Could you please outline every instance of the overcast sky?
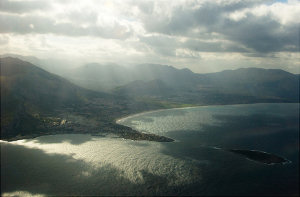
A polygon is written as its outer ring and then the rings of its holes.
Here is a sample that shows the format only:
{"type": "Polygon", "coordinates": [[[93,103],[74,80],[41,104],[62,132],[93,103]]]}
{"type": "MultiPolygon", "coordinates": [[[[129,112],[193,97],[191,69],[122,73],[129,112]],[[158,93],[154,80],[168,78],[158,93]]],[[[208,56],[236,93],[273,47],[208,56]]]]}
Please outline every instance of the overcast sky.
{"type": "Polygon", "coordinates": [[[163,0],[159,1],[133,0],[105,1],[97,0],[29,0],[0,0],[0,54],[10,53],[34,56],[44,59],[51,58],[58,58],[80,62],[95,62],[104,63],[113,62],[118,64],[149,63],[155,63],[171,65],[181,68],[187,67],[196,72],[203,73],[245,67],[280,68],[295,73],[300,73],[299,40],[300,8],[300,1],[220,0],[163,0]]]}

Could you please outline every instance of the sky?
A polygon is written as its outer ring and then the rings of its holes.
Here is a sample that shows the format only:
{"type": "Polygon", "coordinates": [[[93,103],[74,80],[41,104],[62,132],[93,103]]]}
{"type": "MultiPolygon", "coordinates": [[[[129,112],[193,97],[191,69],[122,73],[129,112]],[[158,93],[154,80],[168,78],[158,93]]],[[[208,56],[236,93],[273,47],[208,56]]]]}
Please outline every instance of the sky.
{"type": "Polygon", "coordinates": [[[149,63],[172,65],[178,68],[188,68],[195,72],[204,73],[247,67],[272,68],[278,68],[294,73],[300,73],[299,39],[300,19],[300,1],[292,0],[283,1],[239,0],[162,0],[158,1],[148,0],[24,0],[0,0],[0,54],[16,54],[44,59],[61,59],[82,64],[90,62],[111,63],[122,65],[149,63]]]}

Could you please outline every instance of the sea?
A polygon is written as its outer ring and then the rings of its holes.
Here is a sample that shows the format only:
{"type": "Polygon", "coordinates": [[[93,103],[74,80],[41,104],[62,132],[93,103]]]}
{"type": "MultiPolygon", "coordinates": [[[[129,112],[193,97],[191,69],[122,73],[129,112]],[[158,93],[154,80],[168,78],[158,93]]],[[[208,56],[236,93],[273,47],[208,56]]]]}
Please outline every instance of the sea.
{"type": "Polygon", "coordinates": [[[1,196],[59,196],[74,195],[105,196],[140,195],[213,196],[299,196],[299,103],[291,104],[278,103],[266,104],[255,104],[204,106],[162,110],[140,113],[120,119],[116,122],[142,132],[166,136],[172,138],[175,142],[161,142],[139,141],[120,138],[114,135],[94,136],[86,134],[64,134],[43,136],[32,139],[26,139],[9,142],[1,140],[1,196]],[[289,163],[268,165],[260,162],[251,160],[242,155],[231,153],[229,149],[257,150],[277,155],[290,161],[289,163]]]}

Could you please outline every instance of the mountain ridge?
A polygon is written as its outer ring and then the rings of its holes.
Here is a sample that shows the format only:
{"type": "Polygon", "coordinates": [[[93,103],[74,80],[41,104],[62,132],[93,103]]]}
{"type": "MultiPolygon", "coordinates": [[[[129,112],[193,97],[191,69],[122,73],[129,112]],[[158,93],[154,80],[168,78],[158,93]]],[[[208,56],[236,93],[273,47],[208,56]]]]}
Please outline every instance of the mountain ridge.
{"type": "MultiPolygon", "coordinates": [[[[144,111],[151,110],[187,106],[219,104],[238,104],[264,102],[299,102],[299,75],[276,69],[268,70],[256,68],[251,68],[207,74],[197,74],[185,69],[180,70],[173,67],[148,64],[140,66],[135,73],[130,77],[131,81],[124,85],[118,86],[109,93],[89,90],[78,86],[63,77],[52,74],[30,63],[14,58],[0,58],[1,74],[1,138],[10,139],[21,139],[25,136],[37,136],[43,134],[68,133],[113,133],[126,138],[135,139],[144,139],[158,141],[170,140],[157,136],[149,136],[116,124],[115,120],[121,117],[144,111]],[[139,76],[137,80],[132,76],[139,76]]],[[[96,78],[100,73],[94,72],[96,78]]]]}
{"type": "Polygon", "coordinates": [[[141,105],[144,109],[148,109],[143,103],[133,102],[126,100],[120,96],[117,97],[111,94],[96,92],[79,87],[65,79],[59,76],[50,73],[30,63],[14,58],[0,58],[1,78],[1,139],[15,140],[17,139],[30,138],[42,135],[66,133],[87,133],[91,134],[106,133],[112,133],[120,137],[138,140],[163,141],[172,141],[172,139],[152,134],[146,134],[133,130],[128,127],[116,124],[115,120],[122,116],[141,111],[141,105]]]}

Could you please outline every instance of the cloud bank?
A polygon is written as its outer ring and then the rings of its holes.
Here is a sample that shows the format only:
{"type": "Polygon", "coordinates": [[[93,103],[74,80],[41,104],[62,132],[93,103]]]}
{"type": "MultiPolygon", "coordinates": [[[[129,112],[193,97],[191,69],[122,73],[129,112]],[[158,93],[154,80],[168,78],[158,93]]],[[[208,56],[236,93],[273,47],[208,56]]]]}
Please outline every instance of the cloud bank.
{"type": "Polygon", "coordinates": [[[278,2],[274,1],[246,0],[224,0],[210,1],[206,0],[150,1],[119,0],[109,1],[91,1],[68,0],[64,1],[52,0],[47,1],[39,0],[0,0],[0,48],[3,53],[17,53],[23,55],[31,55],[43,58],[55,57],[66,58],[75,58],[83,62],[95,61],[102,62],[113,62],[121,64],[143,63],[147,62],[173,65],[179,67],[187,67],[197,72],[210,72],[251,66],[269,68],[279,68],[296,73],[300,72],[299,47],[300,1],[294,1],[278,2]]]}

